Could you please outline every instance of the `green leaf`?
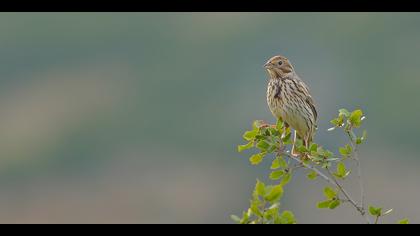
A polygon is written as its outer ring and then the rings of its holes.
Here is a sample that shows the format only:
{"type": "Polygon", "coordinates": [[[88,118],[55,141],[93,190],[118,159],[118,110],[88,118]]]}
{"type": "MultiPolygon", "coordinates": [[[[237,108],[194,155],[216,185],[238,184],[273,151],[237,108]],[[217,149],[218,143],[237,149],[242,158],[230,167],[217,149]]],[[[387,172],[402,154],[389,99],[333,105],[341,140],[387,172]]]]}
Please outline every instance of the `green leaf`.
{"type": "Polygon", "coordinates": [[[398,220],[398,224],[409,224],[409,219],[407,218],[403,219],[399,221],[398,220]]]}
{"type": "Polygon", "coordinates": [[[257,147],[262,150],[264,151],[268,149],[270,146],[270,144],[263,140],[261,140],[257,143],[256,147],[257,147]]]}
{"type": "Polygon", "coordinates": [[[296,148],[299,153],[304,153],[308,152],[308,150],[305,146],[301,145],[302,146],[299,146],[296,148]]]}
{"type": "MultiPolygon", "coordinates": [[[[269,220],[274,219],[272,218],[278,217],[278,210],[280,209],[276,208],[268,208],[270,209],[266,209],[264,213],[264,219],[269,220]]],[[[272,222],[268,222],[266,223],[270,223],[272,222]]]]}
{"type": "Polygon", "coordinates": [[[277,170],[279,171],[275,171],[271,172],[270,176],[268,177],[272,180],[277,180],[281,178],[284,174],[284,171],[282,170],[277,170]]]}
{"type": "Polygon", "coordinates": [[[251,131],[247,131],[243,134],[243,138],[248,141],[249,141],[253,140],[258,133],[258,130],[253,130],[251,131]]]}
{"type": "Polygon", "coordinates": [[[264,136],[259,134],[255,136],[255,140],[257,141],[261,140],[265,140],[267,138],[264,136]]]}
{"type": "Polygon", "coordinates": [[[372,216],[376,216],[376,208],[372,206],[369,206],[369,212],[372,216]]]}
{"type": "Polygon", "coordinates": [[[271,203],[276,201],[280,199],[283,193],[283,189],[282,185],[277,185],[272,187],[270,192],[266,195],[264,199],[267,201],[269,201],[271,203]]]}
{"type": "Polygon", "coordinates": [[[250,218],[252,214],[251,209],[247,209],[249,210],[247,212],[243,211],[242,218],[239,223],[241,224],[245,224],[249,223],[249,216],[250,218]]]}
{"type": "Polygon", "coordinates": [[[341,163],[338,163],[337,168],[337,172],[333,174],[339,178],[343,178],[343,179],[349,175],[350,173],[350,171],[347,171],[344,163],[343,162],[339,162],[341,163]]]}
{"type": "Polygon", "coordinates": [[[335,173],[332,174],[338,178],[345,179],[350,173],[350,171],[348,171],[343,175],[335,173]]]}
{"type": "Polygon", "coordinates": [[[318,202],[317,207],[321,209],[326,208],[328,208],[330,204],[332,201],[333,200],[325,200],[327,201],[318,202]]]}
{"type": "Polygon", "coordinates": [[[339,150],[340,154],[344,156],[347,156],[348,154],[346,149],[342,147],[340,147],[339,150]]]}
{"type": "Polygon", "coordinates": [[[331,162],[326,162],[322,163],[322,168],[327,169],[325,168],[330,168],[331,166],[331,162]]]}
{"type": "Polygon", "coordinates": [[[343,116],[341,116],[337,118],[331,120],[330,123],[334,125],[334,127],[341,127],[343,124],[343,116]]]}
{"type": "Polygon", "coordinates": [[[363,116],[363,112],[360,110],[356,110],[352,112],[349,118],[349,122],[355,127],[359,127],[361,124],[361,117],[363,116]]]}
{"type": "Polygon", "coordinates": [[[258,215],[256,216],[262,217],[263,215],[259,208],[259,202],[253,201],[252,203],[251,201],[251,205],[250,208],[253,214],[258,215]]]}
{"type": "Polygon", "coordinates": [[[275,169],[282,168],[286,169],[288,166],[287,162],[281,157],[279,156],[280,157],[276,157],[272,162],[270,169],[274,170],[275,169]]]}
{"type": "Polygon", "coordinates": [[[270,129],[271,136],[276,137],[280,137],[281,133],[281,131],[280,133],[277,129],[271,128],[270,129]]]}
{"type": "Polygon", "coordinates": [[[325,187],[324,191],[324,195],[325,195],[327,199],[333,199],[337,196],[337,192],[333,190],[333,189],[329,187],[325,187]]]}
{"type": "Polygon", "coordinates": [[[337,208],[340,204],[341,203],[340,200],[336,199],[336,200],[331,201],[328,207],[330,208],[328,209],[333,209],[337,208]]]}
{"type": "Polygon", "coordinates": [[[356,140],[356,144],[360,144],[366,140],[367,135],[367,131],[365,130],[363,130],[362,137],[358,137],[356,140]]]}
{"type": "Polygon", "coordinates": [[[318,145],[316,143],[312,143],[310,146],[309,150],[312,152],[317,152],[318,148],[318,145]]]}
{"type": "Polygon", "coordinates": [[[350,112],[346,109],[342,108],[344,109],[339,109],[339,115],[341,116],[342,115],[346,117],[349,117],[350,116],[350,112]]]}
{"type": "Polygon", "coordinates": [[[352,147],[348,144],[346,144],[345,147],[340,147],[339,150],[340,154],[344,156],[349,156],[352,152],[352,147]]]}
{"type": "Polygon", "coordinates": [[[300,139],[296,139],[295,144],[296,148],[297,147],[303,146],[303,141],[300,139]]]}
{"type": "Polygon", "coordinates": [[[256,165],[260,164],[266,154],[266,152],[262,152],[262,153],[255,154],[250,157],[249,159],[252,165],[256,165]]]}
{"type": "Polygon", "coordinates": [[[369,206],[369,213],[373,216],[378,216],[378,217],[382,215],[382,208],[376,208],[372,206],[369,206]]]}
{"type": "Polygon", "coordinates": [[[351,154],[353,150],[354,149],[350,146],[352,145],[346,144],[345,148],[346,148],[348,153],[351,154]]]}
{"type": "Polygon", "coordinates": [[[339,126],[339,122],[338,118],[334,118],[336,119],[333,119],[329,122],[335,126],[333,127],[339,126]]]}
{"type": "Polygon", "coordinates": [[[331,151],[327,150],[325,150],[324,155],[326,158],[329,158],[334,155],[333,154],[331,151]]]}
{"type": "Polygon", "coordinates": [[[252,212],[250,208],[246,211],[248,212],[243,212],[244,216],[245,215],[245,213],[248,218],[252,216],[252,212]]]}
{"type": "Polygon", "coordinates": [[[285,145],[290,144],[292,143],[290,137],[291,137],[291,133],[290,132],[288,133],[287,134],[282,140],[285,145]]]}
{"type": "Polygon", "coordinates": [[[282,224],[282,223],[281,219],[282,220],[279,214],[278,209],[276,213],[277,214],[273,214],[273,223],[276,224],[282,224]]]}
{"type": "Polygon", "coordinates": [[[270,169],[273,170],[280,168],[280,163],[278,158],[275,158],[272,162],[270,169]]]}
{"type": "Polygon", "coordinates": [[[284,126],[283,122],[279,119],[278,119],[276,124],[276,128],[281,134],[283,131],[283,126],[284,126]]]}
{"type": "Polygon", "coordinates": [[[346,168],[344,163],[340,162],[339,164],[338,162],[337,169],[337,173],[341,175],[341,176],[345,175],[346,171],[346,168]]]}
{"type": "Polygon", "coordinates": [[[265,152],[270,153],[274,153],[272,152],[276,151],[277,147],[275,145],[271,145],[273,146],[269,146],[271,147],[265,152]]]}
{"type": "Polygon", "coordinates": [[[288,168],[288,164],[284,159],[283,157],[278,157],[276,158],[280,161],[279,162],[280,167],[286,169],[284,168],[288,168]]]}
{"type": "Polygon", "coordinates": [[[254,146],[254,142],[252,141],[250,141],[250,142],[244,145],[238,145],[237,150],[238,148],[238,152],[242,152],[242,151],[252,148],[254,146]]]}
{"type": "Polygon", "coordinates": [[[319,156],[323,156],[323,157],[327,155],[325,154],[327,154],[325,149],[323,147],[319,146],[317,150],[317,152],[319,156]]]}
{"type": "Polygon", "coordinates": [[[296,222],[297,222],[293,213],[289,211],[285,211],[281,214],[280,219],[281,224],[296,224],[296,222]]]}
{"type": "Polygon", "coordinates": [[[316,179],[318,175],[317,173],[318,172],[312,171],[307,175],[308,179],[313,180],[315,180],[316,179]]]}
{"type": "Polygon", "coordinates": [[[241,222],[241,220],[238,216],[234,215],[231,215],[230,217],[234,222],[239,223],[241,222]]]}
{"type": "Polygon", "coordinates": [[[264,122],[261,120],[255,120],[252,125],[252,126],[254,130],[258,130],[263,124],[264,122]]]}
{"type": "Polygon", "coordinates": [[[257,194],[257,195],[261,196],[265,196],[266,192],[265,194],[265,184],[262,182],[258,180],[257,179],[256,188],[255,186],[255,191],[257,194]]]}
{"type": "Polygon", "coordinates": [[[291,181],[292,175],[289,173],[285,173],[283,176],[282,180],[280,184],[280,185],[284,186],[290,182],[291,181]]]}

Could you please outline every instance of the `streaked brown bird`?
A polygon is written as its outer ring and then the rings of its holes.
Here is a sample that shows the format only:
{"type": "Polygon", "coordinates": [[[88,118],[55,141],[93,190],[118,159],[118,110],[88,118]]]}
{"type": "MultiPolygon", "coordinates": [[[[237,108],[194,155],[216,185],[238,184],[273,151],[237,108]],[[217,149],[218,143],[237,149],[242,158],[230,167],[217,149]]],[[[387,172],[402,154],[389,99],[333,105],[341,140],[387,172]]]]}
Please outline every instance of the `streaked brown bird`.
{"type": "Polygon", "coordinates": [[[310,95],[308,86],[304,83],[296,73],[290,61],[284,56],[279,55],[270,58],[264,66],[268,73],[269,79],[267,90],[267,101],[269,108],[274,116],[284,122],[286,127],[290,127],[294,129],[294,139],[292,151],[293,155],[297,156],[298,154],[295,150],[295,146],[296,138],[301,139],[306,147],[308,147],[312,141],[317,127],[317,111],[312,96],[310,95]]]}

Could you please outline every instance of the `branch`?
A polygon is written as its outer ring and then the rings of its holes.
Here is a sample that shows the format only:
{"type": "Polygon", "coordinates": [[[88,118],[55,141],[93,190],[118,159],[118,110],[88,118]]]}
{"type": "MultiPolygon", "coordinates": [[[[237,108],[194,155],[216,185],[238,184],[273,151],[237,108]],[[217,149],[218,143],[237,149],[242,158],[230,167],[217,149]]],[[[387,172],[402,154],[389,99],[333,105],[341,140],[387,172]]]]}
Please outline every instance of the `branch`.
{"type": "MultiPolygon", "coordinates": [[[[347,201],[351,203],[360,213],[366,220],[368,224],[371,224],[370,220],[366,214],[366,213],[363,207],[358,206],[358,205],[350,196],[341,184],[333,177],[331,178],[327,176],[322,172],[315,167],[309,164],[304,163],[302,160],[287,153],[282,153],[285,155],[301,164],[307,168],[313,171],[314,171],[326,181],[330,184],[338,187],[339,189],[344,195],[347,201]]],[[[329,170],[327,169],[330,174],[331,174],[329,170]]]]}
{"type": "Polygon", "coordinates": [[[365,196],[363,182],[362,175],[362,171],[360,163],[360,160],[358,156],[358,152],[357,145],[354,140],[353,137],[356,135],[353,133],[354,132],[350,130],[346,132],[348,135],[351,142],[351,145],[353,149],[353,157],[356,162],[357,167],[358,171],[358,179],[360,191],[360,203],[364,213],[366,214],[365,209],[365,196]]]}
{"type": "Polygon", "coordinates": [[[325,180],[329,183],[333,185],[335,185],[334,181],[333,181],[327,176],[319,170],[313,166],[309,164],[304,163],[302,160],[287,153],[284,153],[282,154],[296,161],[305,167],[313,171],[314,171],[325,180]]]}
{"type": "Polygon", "coordinates": [[[378,224],[380,216],[377,216],[375,220],[375,223],[373,224],[378,224]]]}
{"type": "Polygon", "coordinates": [[[327,168],[326,168],[328,172],[333,180],[335,184],[340,190],[344,195],[348,201],[349,202],[356,208],[356,210],[360,212],[360,213],[365,219],[368,224],[371,224],[371,222],[369,218],[366,214],[366,213],[365,209],[361,206],[358,205],[350,196],[346,191],[344,188],[333,175],[329,169],[327,168]]]}

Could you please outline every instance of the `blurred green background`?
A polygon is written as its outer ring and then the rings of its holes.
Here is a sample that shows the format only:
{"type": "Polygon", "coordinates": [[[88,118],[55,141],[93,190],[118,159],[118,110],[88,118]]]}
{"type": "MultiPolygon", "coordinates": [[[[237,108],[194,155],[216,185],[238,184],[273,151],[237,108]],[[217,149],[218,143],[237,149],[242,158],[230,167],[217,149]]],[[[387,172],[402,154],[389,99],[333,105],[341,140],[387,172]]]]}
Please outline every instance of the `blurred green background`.
{"type": "MultiPolygon", "coordinates": [[[[267,107],[265,97],[267,76],[261,65],[270,57],[280,53],[290,58],[298,73],[310,87],[319,109],[319,128],[315,141],[333,149],[344,143],[345,137],[337,132],[327,132],[329,121],[341,107],[363,109],[367,116],[364,127],[368,130],[368,143],[361,148],[368,202],[395,210],[384,222],[392,223],[400,218],[409,217],[412,222],[420,222],[420,180],[418,147],[420,86],[420,14],[416,13],[0,13],[0,180],[0,223],[231,223],[229,214],[239,214],[246,208],[256,179],[266,176],[266,166],[252,167],[247,156],[236,152],[236,145],[243,143],[241,136],[256,118],[275,122],[267,107]]],[[[309,182],[302,171],[287,188],[283,201],[283,209],[293,210],[300,223],[361,223],[365,222],[348,205],[333,211],[316,209],[316,202],[322,200],[322,183],[309,182]]],[[[352,178],[347,183],[357,197],[357,186],[352,178]]]]}

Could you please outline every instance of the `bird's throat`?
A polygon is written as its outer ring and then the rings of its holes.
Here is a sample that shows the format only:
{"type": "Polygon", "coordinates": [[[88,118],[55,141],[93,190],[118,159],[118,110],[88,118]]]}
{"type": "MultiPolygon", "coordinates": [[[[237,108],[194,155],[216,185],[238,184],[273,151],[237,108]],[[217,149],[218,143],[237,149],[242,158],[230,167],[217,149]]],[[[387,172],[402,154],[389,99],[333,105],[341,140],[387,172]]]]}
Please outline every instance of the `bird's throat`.
{"type": "Polygon", "coordinates": [[[268,70],[268,72],[271,80],[272,79],[276,80],[280,80],[282,81],[286,79],[288,75],[288,73],[286,74],[279,70],[268,70]]]}

